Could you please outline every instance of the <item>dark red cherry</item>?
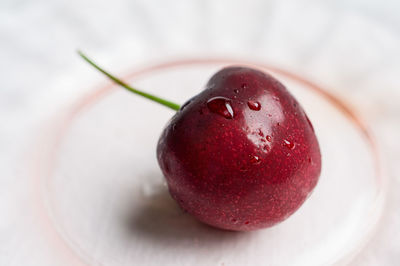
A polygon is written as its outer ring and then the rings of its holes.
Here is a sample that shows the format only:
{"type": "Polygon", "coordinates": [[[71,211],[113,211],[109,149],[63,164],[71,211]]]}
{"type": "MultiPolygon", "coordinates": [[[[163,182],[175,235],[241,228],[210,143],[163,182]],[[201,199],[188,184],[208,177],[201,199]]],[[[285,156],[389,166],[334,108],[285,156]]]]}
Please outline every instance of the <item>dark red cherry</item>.
{"type": "Polygon", "coordinates": [[[319,146],[313,128],[301,106],[279,81],[267,74],[254,69],[242,67],[228,67],[215,74],[209,81],[206,89],[196,96],[176,113],[164,130],[160,138],[157,149],[158,162],[167,181],[170,193],[181,207],[204,223],[223,229],[245,231],[268,227],[284,220],[296,211],[308,197],[317,183],[321,168],[321,158],[319,146]]]}
{"type": "Polygon", "coordinates": [[[321,158],[319,146],[312,124],[299,104],[281,83],[268,74],[254,69],[242,67],[231,67],[223,69],[214,75],[208,83],[205,90],[185,103],[182,107],[175,103],[148,93],[138,90],[104,70],[79,51],[81,57],[113,81],[130,91],[177,111],[164,130],[158,142],[157,151],[158,162],[167,181],[171,195],[183,209],[205,223],[223,229],[245,231],[268,227],[284,220],[296,211],[308,197],[317,183],[321,168],[321,158]]]}

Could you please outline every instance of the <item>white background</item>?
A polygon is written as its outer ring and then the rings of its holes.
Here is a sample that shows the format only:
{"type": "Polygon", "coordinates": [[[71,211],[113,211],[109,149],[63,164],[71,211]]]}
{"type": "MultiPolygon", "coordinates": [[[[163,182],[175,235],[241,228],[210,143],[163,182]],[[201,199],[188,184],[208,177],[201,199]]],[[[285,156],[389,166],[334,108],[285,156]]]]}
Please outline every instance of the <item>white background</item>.
{"type": "Polygon", "coordinates": [[[45,240],[35,228],[35,213],[27,207],[29,185],[27,167],[30,151],[37,138],[41,127],[53,115],[88,91],[103,78],[79,59],[74,51],[79,47],[117,73],[144,64],[176,58],[211,56],[224,56],[262,61],[289,69],[328,87],[362,112],[377,136],[391,179],[388,202],[377,234],[355,260],[352,265],[398,265],[400,258],[400,176],[400,168],[397,162],[400,158],[400,47],[400,1],[390,1],[260,1],[143,1],[115,0],[111,1],[63,0],[0,0],[0,214],[0,265],[62,265],[45,240]]]}

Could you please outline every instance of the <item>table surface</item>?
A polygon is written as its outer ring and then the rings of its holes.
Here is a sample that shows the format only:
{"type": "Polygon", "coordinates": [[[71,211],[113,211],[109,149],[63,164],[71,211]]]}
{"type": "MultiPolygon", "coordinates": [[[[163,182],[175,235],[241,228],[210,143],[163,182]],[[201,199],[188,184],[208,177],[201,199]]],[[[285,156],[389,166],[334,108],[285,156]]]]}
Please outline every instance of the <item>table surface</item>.
{"type": "Polygon", "coordinates": [[[398,79],[400,66],[400,2],[396,1],[337,1],[245,1],[139,1],[117,0],[113,1],[63,0],[55,1],[3,0],[0,4],[0,109],[0,211],[3,215],[0,221],[0,265],[63,265],[62,254],[54,252],[47,238],[38,230],[35,210],[29,207],[31,183],[29,179],[32,150],[45,124],[57,113],[89,91],[105,79],[79,59],[75,52],[77,48],[82,49],[116,72],[171,59],[210,56],[249,59],[280,66],[305,76],[327,87],[357,109],[365,117],[376,137],[384,158],[385,169],[390,177],[388,198],[383,217],[372,240],[353,261],[351,265],[397,265],[400,260],[400,211],[400,167],[397,162],[400,157],[400,143],[397,138],[400,133],[400,83],[398,79]]]}

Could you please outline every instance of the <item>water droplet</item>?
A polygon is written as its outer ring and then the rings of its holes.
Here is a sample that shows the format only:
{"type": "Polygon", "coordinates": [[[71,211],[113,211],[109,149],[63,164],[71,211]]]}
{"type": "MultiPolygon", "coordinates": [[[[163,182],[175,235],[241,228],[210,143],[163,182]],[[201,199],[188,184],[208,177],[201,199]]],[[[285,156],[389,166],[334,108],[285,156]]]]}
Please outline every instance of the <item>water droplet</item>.
{"type": "Polygon", "coordinates": [[[245,83],[242,83],[241,88],[243,89],[245,89],[249,86],[245,83]]]}
{"type": "Polygon", "coordinates": [[[257,111],[259,111],[261,108],[261,104],[259,102],[255,101],[248,101],[247,103],[250,109],[257,111]]]}
{"type": "Polygon", "coordinates": [[[247,225],[251,222],[247,221],[246,220],[245,225],[247,225]]]}
{"type": "Polygon", "coordinates": [[[238,222],[238,220],[234,218],[230,220],[235,224],[239,223],[238,222]]]}
{"type": "Polygon", "coordinates": [[[296,144],[285,139],[284,141],[284,145],[288,148],[290,149],[294,149],[295,145],[296,144]]]}
{"type": "Polygon", "coordinates": [[[261,129],[258,129],[258,135],[262,137],[264,136],[264,135],[261,129]]]}
{"type": "Polygon", "coordinates": [[[239,92],[239,90],[238,89],[234,89],[234,93],[238,94],[239,92]]]}
{"type": "Polygon", "coordinates": [[[250,162],[253,164],[257,164],[261,163],[261,158],[260,160],[259,156],[254,155],[252,156],[251,157],[250,162]]]}
{"type": "Polygon", "coordinates": [[[268,136],[267,134],[266,139],[268,142],[271,142],[272,138],[269,134],[268,136]]]}
{"type": "Polygon", "coordinates": [[[269,152],[270,151],[270,147],[268,145],[264,145],[263,148],[264,151],[269,152]]]}
{"type": "Polygon", "coordinates": [[[227,119],[231,119],[234,117],[234,113],[231,104],[230,100],[224,97],[215,97],[208,100],[207,105],[208,109],[212,112],[221,115],[227,119]]]}

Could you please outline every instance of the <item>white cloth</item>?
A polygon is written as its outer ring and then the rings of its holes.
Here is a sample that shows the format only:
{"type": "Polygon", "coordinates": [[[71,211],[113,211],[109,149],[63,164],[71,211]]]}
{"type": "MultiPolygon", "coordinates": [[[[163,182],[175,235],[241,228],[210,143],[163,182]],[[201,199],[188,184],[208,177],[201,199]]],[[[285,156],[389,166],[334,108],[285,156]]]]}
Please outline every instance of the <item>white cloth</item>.
{"type": "Polygon", "coordinates": [[[81,96],[94,84],[99,81],[101,76],[90,68],[74,53],[77,48],[84,50],[115,72],[161,59],[207,56],[228,56],[238,58],[254,59],[287,68],[329,87],[359,109],[368,120],[376,135],[386,160],[391,178],[389,198],[382,221],[374,238],[354,260],[353,265],[397,265],[400,260],[400,214],[398,210],[400,201],[400,143],[398,139],[400,132],[400,84],[399,80],[400,58],[400,5],[398,1],[344,1],[265,1],[259,0],[237,1],[140,1],[118,0],[111,1],[65,0],[50,1],[2,0],[0,6],[0,168],[0,265],[10,266],[17,265],[64,265],[58,254],[53,253],[47,241],[36,228],[34,211],[26,208],[29,198],[28,165],[33,145],[41,127],[49,117],[81,96]]]}

